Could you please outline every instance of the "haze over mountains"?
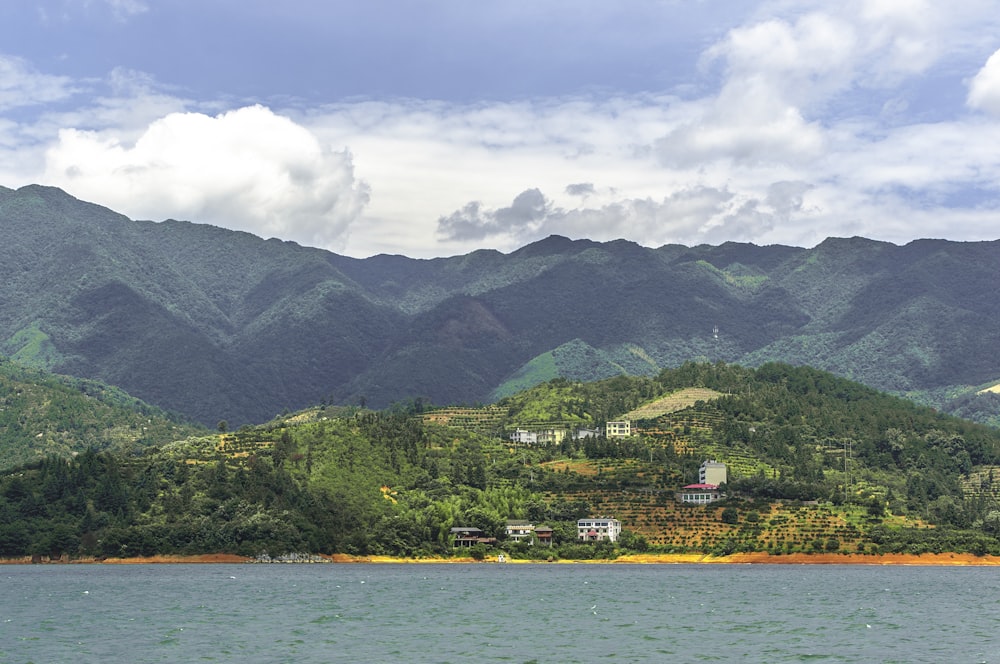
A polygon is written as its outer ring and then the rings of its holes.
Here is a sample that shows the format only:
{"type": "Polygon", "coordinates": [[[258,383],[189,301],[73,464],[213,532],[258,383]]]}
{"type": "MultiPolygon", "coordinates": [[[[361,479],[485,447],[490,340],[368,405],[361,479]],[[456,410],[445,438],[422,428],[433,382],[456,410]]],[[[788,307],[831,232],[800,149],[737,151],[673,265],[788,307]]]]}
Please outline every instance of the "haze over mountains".
{"type": "Polygon", "coordinates": [[[557,375],[589,380],[621,373],[649,373],[693,359],[756,365],[771,359],[806,364],[988,422],[1000,412],[995,397],[973,395],[1000,379],[1000,292],[1000,242],[965,243],[926,239],[901,246],[859,238],[829,239],[812,249],[729,243],[719,246],[645,248],[627,241],[600,243],[554,236],[505,255],[492,250],[427,261],[384,255],[361,259],[196,223],[135,221],[52,188],[33,185],[16,190],[0,188],[0,267],[0,352],[21,363],[117,385],[140,399],[209,424],[261,422],[284,410],[327,401],[378,406],[414,398],[441,404],[484,402],[557,375]]]}

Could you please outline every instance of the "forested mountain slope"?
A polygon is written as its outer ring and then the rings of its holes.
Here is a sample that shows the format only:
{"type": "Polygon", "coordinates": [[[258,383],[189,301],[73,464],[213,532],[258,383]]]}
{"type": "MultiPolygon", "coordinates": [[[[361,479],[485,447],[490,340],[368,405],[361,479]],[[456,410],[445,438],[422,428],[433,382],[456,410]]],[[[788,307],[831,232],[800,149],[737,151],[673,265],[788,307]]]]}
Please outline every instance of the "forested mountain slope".
{"type": "Polygon", "coordinates": [[[134,221],[51,188],[30,185],[16,191],[0,188],[0,224],[6,240],[0,247],[0,352],[27,364],[117,385],[147,402],[196,418],[205,424],[261,422],[281,412],[323,402],[383,405],[414,398],[441,404],[490,401],[557,376],[587,381],[624,373],[652,375],[691,359],[758,365],[770,359],[811,365],[986,422],[1000,419],[998,396],[976,392],[1000,380],[1000,291],[994,287],[1000,264],[1000,243],[921,240],[902,247],[858,238],[830,239],[811,249],[729,243],[719,246],[644,248],[626,241],[601,243],[552,237],[505,255],[491,250],[427,261],[389,255],[359,259],[194,223],[134,221]]]}
{"type": "Polygon", "coordinates": [[[9,361],[0,360],[0,470],[50,457],[66,458],[89,449],[114,451],[121,453],[140,453],[147,447],[172,441],[203,431],[201,427],[186,423],[132,397],[116,388],[85,379],[54,375],[23,367],[9,361]]]}
{"type": "Polygon", "coordinates": [[[754,370],[732,365],[688,363],[652,377],[618,377],[588,384],[556,379],[479,410],[494,419],[467,417],[444,423],[440,411],[318,407],[233,432],[195,436],[124,455],[88,450],[70,460],[54,457],[0,473],[0,556],[136,556],[163,553],[332,553],[446,556],[454,552],[452,527],[477,528],[498,539],[497,550],[533,559],[611,557],[627,551],[726,553],[754,551],[776,554],[807,552],[913,553],[955,551],[1000,555],[1000,482],[1000,431],[961,420],[814,369],[771,363],[754,370]],[[589,426],[679,393],[703,396],[633,422],[637,435],[620,439],[566,437],[556,444],[514,445],[502,434],[519,427],[589,426]],[[697,478],[700,463],[711,457],[728,465],[727,501],[708,505],[681,505],[674,494],[697,478]],[[620,519],[625,530],[619,543],[579,543],[575,520],[600,514],[620,519]],[[503,540],[506,520],[521,519],[553,529],[556,547],[528,546],[503,540]]]}

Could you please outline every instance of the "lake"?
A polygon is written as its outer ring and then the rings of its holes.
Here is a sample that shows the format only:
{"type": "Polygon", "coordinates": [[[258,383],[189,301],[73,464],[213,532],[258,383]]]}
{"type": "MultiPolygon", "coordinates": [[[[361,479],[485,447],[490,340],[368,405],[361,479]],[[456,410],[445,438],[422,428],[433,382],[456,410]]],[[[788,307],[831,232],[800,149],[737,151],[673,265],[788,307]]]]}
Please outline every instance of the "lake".
{"type": "Polygon", "coordinates": [[[0,663],[173,662],[539,662],[1000,662],[1000,572],[997,568],[804,565],[452,564],[177,565],[61,565],[0,567],[0,663]]]}

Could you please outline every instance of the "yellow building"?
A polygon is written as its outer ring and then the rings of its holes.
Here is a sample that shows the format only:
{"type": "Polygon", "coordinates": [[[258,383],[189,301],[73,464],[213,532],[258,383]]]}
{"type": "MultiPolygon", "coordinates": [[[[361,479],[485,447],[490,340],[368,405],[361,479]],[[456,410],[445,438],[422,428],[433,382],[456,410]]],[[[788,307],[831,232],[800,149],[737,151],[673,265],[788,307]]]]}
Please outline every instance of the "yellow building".
{"type": "Polygon", "coordinates": [[[629,437],[632,435],[631,430],[631,422],[627,420],[623,421],[610,421],[606,423],[605,430],[605,436],[608,438],[618,438],[629,437]]]}

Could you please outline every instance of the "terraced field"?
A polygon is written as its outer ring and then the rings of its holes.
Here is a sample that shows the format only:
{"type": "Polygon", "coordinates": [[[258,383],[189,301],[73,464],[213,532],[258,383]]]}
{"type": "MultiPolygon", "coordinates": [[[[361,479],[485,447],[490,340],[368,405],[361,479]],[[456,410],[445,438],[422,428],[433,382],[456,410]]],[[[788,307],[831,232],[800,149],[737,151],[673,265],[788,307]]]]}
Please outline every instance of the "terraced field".
{"type": "Polygon", "coordinates": [[[726,548],[730,551],[767,551],[772,553],[830,551],[857,551],[862,538],[860,526],[867,517],[861,507],[836,508],[820,505],[799,505],[780,503],[764,507],[736,501],[708,506],[691,506],[677,502],[671,490],[625,491],[615,492],[583,491],[549,497],[567,500],[586,500],[592,507],[592,513],[619,519],[625,528],[644,536],[649,544],[675,551],[716,551],[726,548]],[[735,507],[738,515],[736,524],[722,522],[723,506],[735,507]]]}
{"type": "Polygon", "coordinates": [[[694,406],[699,401],[711,401],[720,397],[722,393],[706,388],[686,388],[639,407],[625,414],[621,419],[633,421],[638,420],[650,420],[694,406]]]}
{"type": "Polygon", "coordinates": [[[974,497],[982,495],[990,496],[996,500],[1000,500],[1000,466],[983,466],[974,471],[962,480],[962,486],[963,492],[966,497],[974,497]]]}

